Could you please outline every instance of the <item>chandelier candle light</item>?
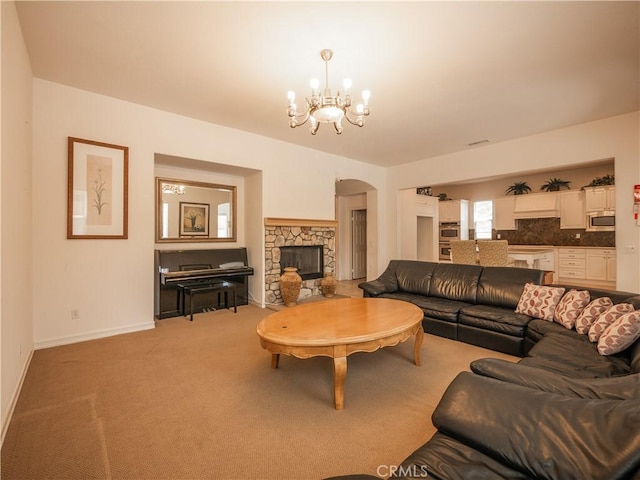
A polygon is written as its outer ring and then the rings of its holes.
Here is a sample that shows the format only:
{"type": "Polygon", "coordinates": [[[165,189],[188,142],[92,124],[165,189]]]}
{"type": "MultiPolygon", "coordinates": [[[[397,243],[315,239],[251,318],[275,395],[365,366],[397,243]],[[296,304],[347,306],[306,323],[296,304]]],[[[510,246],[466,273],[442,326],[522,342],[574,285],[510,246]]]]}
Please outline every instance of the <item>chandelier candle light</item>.
{"type": "Polygon", "coordinates": [[[316,78],[310,81],[311,91],[311,97],[306,99],[306,108],[304,112],[298,114],[295,99],[295,94],[292,90],[288,92],[289,105],[287,111],[289,118],[289,124],[291,128],[303,125],[309,120],[311,125],[310,131],[313,136],[317,133],[320,123],[332,123],[338,135],[343,132],[342,121],[343,117],[351,124],[361,127],[364,125],[364,117],[370,114],[369,103],[370,93],[368,89],[362,92],[363,103],[357,105],[355,110],[351,109],[352,102],[350,91],[352,83],[348,78],[343,81],[344,95],[337,91],[334,97],[328,86],[328,63],[334,53],[328,49],[323,49],[320,56],[325,62],[325,87],[321,94],[319,87],[319,82],[316,78]]]}

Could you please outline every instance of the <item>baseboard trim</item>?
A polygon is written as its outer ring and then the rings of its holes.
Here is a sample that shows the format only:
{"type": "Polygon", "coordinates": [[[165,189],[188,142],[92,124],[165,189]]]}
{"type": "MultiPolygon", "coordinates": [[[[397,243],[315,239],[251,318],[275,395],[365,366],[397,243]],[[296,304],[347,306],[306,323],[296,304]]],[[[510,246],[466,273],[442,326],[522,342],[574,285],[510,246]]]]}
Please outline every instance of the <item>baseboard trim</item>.
{"type": "Polygon", "coordinates": [[[34,346],[36,350],[58,346],[66,345],[85,341],[108,337],[116,335],[152,329],[155,328],[155,322],[151,321],[117,328],[94,331],[83,334],[65,337],[60,337],[52,339],[40,341],[36,341],[34,346]]]}
{"type": "Polygon", "coordinates": [[[0,443],[0,449],[4,442],[8,428],[12,418],[23,384],[33,356],[34,351],[32,348],[26,360],[18,381],[16,386],[12,394],[7,411],[6,417],[3,419],[1,436],[0,443]]]}

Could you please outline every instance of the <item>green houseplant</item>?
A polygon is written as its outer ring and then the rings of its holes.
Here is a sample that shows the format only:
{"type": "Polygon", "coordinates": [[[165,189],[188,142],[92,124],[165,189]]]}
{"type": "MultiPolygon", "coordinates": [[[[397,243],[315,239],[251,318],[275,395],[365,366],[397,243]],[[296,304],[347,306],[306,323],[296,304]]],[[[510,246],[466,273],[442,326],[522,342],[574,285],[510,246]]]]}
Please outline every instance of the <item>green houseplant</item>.
{"type": "Polygon", "coordinates": [[[569,185],[570,181],[563,180],[559,178],[552,178],[540,187],[540,191],[541,190],[549,192],[559,191],[562,189],[570,189],[569,185]]]}
{"type": "Polygon", "coordinates": [[[615,178],[613,174],[607,174],[601,177],[597,177],[590,182],[586,187],[602,186],[615,185],[615,178]]]}
{"type": "Polygon", "coordinates": [[[505,194],[511,194],[515,195],[528,194],[532,190],[530,186],[525,182],[515,182],[510,186],[506,189],[505,194]]]}

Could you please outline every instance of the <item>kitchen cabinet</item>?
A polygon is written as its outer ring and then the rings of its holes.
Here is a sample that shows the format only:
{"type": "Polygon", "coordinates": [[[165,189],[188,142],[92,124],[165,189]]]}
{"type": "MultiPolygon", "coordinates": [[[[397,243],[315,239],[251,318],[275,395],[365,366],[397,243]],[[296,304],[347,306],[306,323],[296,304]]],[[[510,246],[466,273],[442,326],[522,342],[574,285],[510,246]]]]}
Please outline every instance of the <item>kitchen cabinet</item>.
{"type": "Polygon", "coordinates": [[[582,229],[586,228],[585,194],[584,191],[576,190],[578,191],[568,191],[559,193],[560,213],[560,229],[582,229]]]}
{"type": "Polygon", "coordinates": [[[586,249],[586,279],[607,282],[616,282],[616,253],[615,249],[586,249]]]}
{"type": "Polygon", "coordinates": [[[558,275],[559,279],[571,279],[584,280],[586,276],[586,254],[584,248],[561,248],[558,249],[559,262],[558,275]]]}
{"type": "Polygon", "coordinates": [[[493,200],[493,214],[494,230],[514,230],[516,229],[514,213],[515,200],[515,196],[506,196],[493,200]]]}
{"type": "Polygon", "coordinates": [[[615,248],[601,248],[591,247],[585,248],[559,247],[559,272],[558,270],[559,283],[573,283],[577,285],[593,286],[601,288],[608,288],[615,289],[616,283],[616,252],[615,248]]]}
{"type": "Polygon", "coordinates": [[[418,216],[422,216],[435,217],[437,212],[439,211],[439,203],[438,198],[426,195],[417,195],[416,193],[415,198],[416,212],[418,216]]]}
{"type": "Polygon", "coordinates": [[[439,222],[453,222],[462,224],[465,223],[468,227],[469,211],[469,201],[460,199],[460,200],[439,201],[439,222]]]}
{"type": "Polygon", "coordinates": [[[549,193],[543,193],[516,195],[514,198],[515,202],[514,215],[516,219],[523,218],[542,218],[559,217],[558,192],[551,192],[549,193]]]}
{"type": "Polygon", "coordinates": [[[607,210],[615,210],[615,201],[616,191],[615,186],[603,186],[601,187],[585,187],[584,191],[585,193],[585,208],[587,212],[607,210]]]}

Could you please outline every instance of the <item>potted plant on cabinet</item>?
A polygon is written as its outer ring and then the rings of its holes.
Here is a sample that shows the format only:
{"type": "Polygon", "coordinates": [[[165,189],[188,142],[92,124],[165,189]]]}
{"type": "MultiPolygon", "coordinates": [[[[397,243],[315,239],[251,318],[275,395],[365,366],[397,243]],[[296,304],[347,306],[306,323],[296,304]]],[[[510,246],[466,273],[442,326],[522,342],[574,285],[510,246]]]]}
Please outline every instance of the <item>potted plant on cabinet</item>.
{"type": "Polygon", "coordinates": [[[532,190],[530,186],[525,182],[516,182],[510,186],[506,189],[505,194],[511,194],[515,195],[528,194],[532,190]]]}
{"type": "Polygon", "coordinates": [[[607,174],[601,177],[597,177],[590,182],[586,187],[603,186],[615,185],[615,178],[613,174],[607,174]]]}
{"type": "Polygon", "coordinates": [[[559,178],[550,178],[549,181],[541,186],[540,189],[541,190],[548,192],[560,191],[562,189],[570,189],[569,185],[571,181],[566,181],[559,178]]]}

